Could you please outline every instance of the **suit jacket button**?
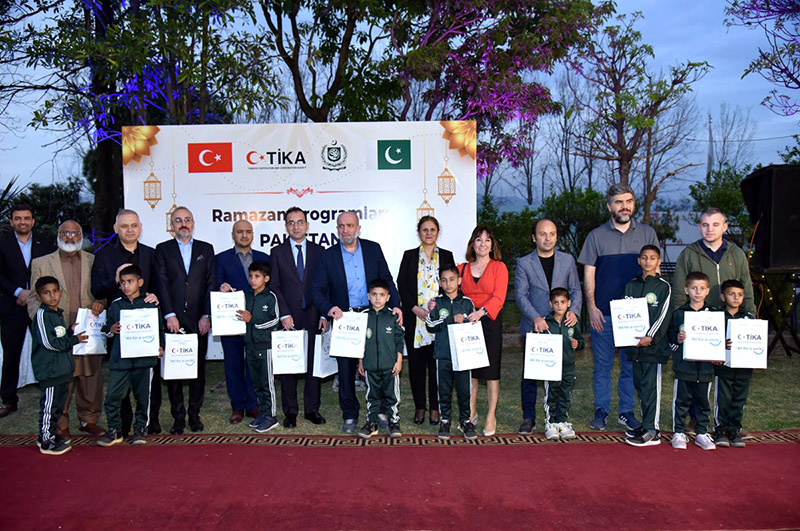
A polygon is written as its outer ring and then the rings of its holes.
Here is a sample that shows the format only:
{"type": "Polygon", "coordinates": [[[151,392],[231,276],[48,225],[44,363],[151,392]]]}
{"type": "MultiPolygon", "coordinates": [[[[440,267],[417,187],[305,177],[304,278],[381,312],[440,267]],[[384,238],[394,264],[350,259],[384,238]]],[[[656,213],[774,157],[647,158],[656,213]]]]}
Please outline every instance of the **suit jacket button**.
{"type": "Polygon", "coordinates": [[[185,286],[189,286],[189,282],[187,282],[189,281],[185,282],[185,286]]]}

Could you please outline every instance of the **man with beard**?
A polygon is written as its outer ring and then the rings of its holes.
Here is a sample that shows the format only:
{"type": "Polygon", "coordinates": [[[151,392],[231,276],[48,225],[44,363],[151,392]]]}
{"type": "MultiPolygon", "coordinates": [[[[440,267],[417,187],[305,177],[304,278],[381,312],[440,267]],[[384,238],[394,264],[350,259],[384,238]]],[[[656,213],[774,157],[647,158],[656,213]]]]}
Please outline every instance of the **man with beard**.
{"type": "MultiPolygon", "coordinates": [[[[64,320],[70,328],[75,324],[78,308],[89,308],[96,317],[104,308],[103,302],[96,300],[91,291],[91,272],[95,256],[83,250],[83,235],[81,227],[76,221],[68,220],[59,225],[57,240],[58,250],[50,254],[32,260],[30,285],[33,286],[40,277],[51,276],[58,280],[63,294],[58,305],[64,312],[64,320]]],[[[103,355],[82,355],[75,357],[75,375],[78,379],[76,386],[71,382],[62,415],[58,423],[58,433],[64,436],[69,436],[69,424],[68,411],[73,388],[77,387],[75,402],[78,418],[80,422],[79,430],[94,435],[100,435],[106,432],[97,425],[102,411],[103,393],[103,377],[101,366],[103,355]]],[[[27,300],[29,316],[33,319],[41,304],[33,293],[27,300]]]]}
{"type": "MultiPolygon", "coordinates": [[[[216,255],[216,273],[219,290],[223,292],[238,291],[246,291],[250,289],[248,268],[255,261],[269,262],[269,256],[265,253],[251,248],[253,240],[253,226],[248,220],[240,220],[234,223],[231,234],[235,246],[216,255]]],[[[224,357],[225,378],[227,390],[231,403],[232,413],[228,420],[232,424],[241,423],[245,414],[255,419],[260,413],[257,400],[245,358],[245,343],[244,336],[223,336],[221,340],[224,357]]]]}
{"type": "MultiPolygon", "coordinates": [[[[92,269],[92,293],[97,299],[106,300],[109,305],[118,298],[123,296],[119,286],[119,271],[131,265],[136,265],[141,269],[143,282],[141,293],[145,294],[145,302],[158,304],[158,298],[153,294],[159,290],[155,287],[157,282],[155,264],[155,253],[154,249],[139,242],[142,230],[142,225],[138,215],[134,210],[123,209],[117,214],[114,229],[118,239],[97,251],[92,269]]],[[[151,390],[149,423],[146,430],[151,434],[160,433],[159,411],[162,399],[160,371],[154,369],[151,390]]],[[[121,403],[122,435],[127,436],[131,427],[133,416],[129,392],[121,403]]],[[[109,338],[108,352],[110,352],[111,342],[118,338],[109,338]]]]}
{"type": "MultiPolygon", "coordinates": [[[[591,325],[592,348],[594,365],[593,372],[593,382],[595,415],[590,425],[593,430],[604,430],[610,409],[611,389],[611,372],[614,360],[615,350],[610,314],[610,301],[623,298],[626,283],[641,272],[637,261],[642,247],[649,244],[660,246],[653,228],[635,221],[632,217],[635,205],[634,191],[627,185],[616,183],[607,190],[607,207],[611,215],[609,222],[591,231],[584,243],[578,262],[584,264],[585,301],[591,325]]],[[[619,403],[619,422],[631,431],[642,425],[634,416],[634,392],[632,363],[626,357],[624,350],[619,350],[620,374],[618,383],[619,403]]]]}
{"type": "MultiPolygon", "coordinates": [[[[390,297],[388,306],[397,317],[397,321],[402,325],[402,312],[399,296],[379,243],[359,238],[361,228],[357,214],[347,211],[337,217],[337,228],[339,243],[322,252],[309,292],[309,297],[321,315],[334,319],[340,319],[345,311],[363,311],[369,308],[369,301],[367,295],[367,287],[372,280],[379,278],[386,280],[390,287],[390,297]]],[[[337,357],[339,381],[339,400],[343,416],[343,432],[350,434],[355,432],[360,407],[355,388],[355,373],[358,366],[358,359],[337,357]]]]}
{"type": "Polygon", "coordinates": [[[174,232],[174,239],[159,244],[156,248],[156,267],[160,286],[159,300],[169,333],[198,333],[198,377],[190,380],[171,380],[166,383],[174,422],[169,433],[182,434],[185,429],[187,412],[190,429],[194,432],[202,431],[204,426],[200,418],[200,410],[203,404],[205,379],[205,361],[208,345],[208,334],[210,327],[210,292],[216,288],[216,274],[214,250],[212,244],[193,239],[194,217],[187,207],[177,207],[170,216],[171,227],[174,232]],[[188,412],[184,404],[183,384],[188,383],[189,391],[188,412]]]}
{"type": "Polygon", "coordinates": [[[27,204],[12,205],[10,216],[11,231],[4,232],[0,237],[0,339],[3,348],[2,365],[2,382],[0,386],[0,397],[2,401],[0,408],[0,419],[17,410],[18,406],[17,386],[19,381],[20,359],[26,332],[31,322],[27,310],[27,299],[31,292],[29,284],[31,261],[53,251],[53,245],[33,232],[35,222],[31,206],[27,204]]]}

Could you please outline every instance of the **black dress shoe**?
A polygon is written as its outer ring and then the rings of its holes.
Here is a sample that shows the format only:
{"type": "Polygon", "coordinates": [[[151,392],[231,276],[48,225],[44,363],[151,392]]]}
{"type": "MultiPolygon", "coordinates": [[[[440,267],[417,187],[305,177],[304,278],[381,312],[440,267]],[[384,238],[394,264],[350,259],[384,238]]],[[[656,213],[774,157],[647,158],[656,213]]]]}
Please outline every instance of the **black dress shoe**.
{"type": "Polygon", "coordinates": [[[160,423],[156,422],[148,425],[147,429],[147,433],[152,435],[159,434],[161,433],[162,429],[160,423]]]}
{"type": "Polygon", "coordinates": [[[190,419],[189,422],[189,427],[192,432],[199,432],[204,430],[204,426],[199,417],[195,417],[197,418],[190,419]]]}
{"type": "Polygon", "coordinates": [[[440,421],[440,415],[438,410],[431,410],[429,420],[431,425],[438,425],[440,421]]]}
{"type": "Polygon", "coordinates": [[[17,405],[12,405],[2,404],[4,405],[0,405],[0,418],[6,417],[7,416],[11,413],[15,412],[19,409],[17,405]]]}
{"type": "Polygon", "coordinates": [[[418,409],[415,411],[415,415],[413,420],[414,424],[420,425],[424,423],[425,417],[425,409],[418,409]]]}
{"type": "Polygon", "coordinates": [[[283,422],[283,426],[286,428],[292,428],[296,427],[297,423],[296,424],[297,415],[289,415],[287,414],[283,422]]]}
{"type": "Polygon", "coordinates": [[[183,421],[175,421],[170,430],[171,435],[172,434],[183,434],[185,429],[185,422],[183,421]]]}
{"type": "Polygon", "coordinates": [[[318,412],[313,412],[311,413],[307,413],[304,415],[305,419],[310,421],[313,424],[320,425],[326,423],[326,419],[318,412]]]}

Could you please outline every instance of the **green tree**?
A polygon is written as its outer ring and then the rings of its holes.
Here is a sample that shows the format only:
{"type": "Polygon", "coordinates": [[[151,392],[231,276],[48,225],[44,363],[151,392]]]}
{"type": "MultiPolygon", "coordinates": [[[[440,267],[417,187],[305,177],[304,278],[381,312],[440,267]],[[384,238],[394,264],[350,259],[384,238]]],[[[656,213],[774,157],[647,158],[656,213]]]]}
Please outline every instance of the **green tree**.
{"type": "Polygon", "coordinates": [[[88,193],[84,183],[81,179],[74,177],[64,182],[45,185],[35,183],[28,186],[18,196],[19,201],[28,203],[33,207],[37,230],[55,241],[58,226],[63,222],[70,219],[77,221],[84,231],[84,237],[89,241],[93,233],[91,226],[92,216],[92,203],[85,199],[88,193]]]}
{"type": "Polygon", "coordinates": [[[690,186],[690,195],[693,201],[692,207],[694,212],[698,213],[692,221],[699,223],[699,213],[710,207],[720,208],[726,214],[729,226],[728,235],[735,243],[741,247],[749,240],[753,229],[740,187],[741,182],[751,171],[753,167],[733,168],[726,165],[720,170],[712,170],[709,176],[708,182],[699,182],[690,186]]]}
{"type": "Polygon", "coordinates": [[[784,150],[778,153],[780,157],[784,164],[796,164],[800,165],[800,135],[793,135],[794,145],[787,145],[784,150]]]}
{"type": "Polygon", "coordinates": [[[558,231],[558,248],[574,257],[578,257],[586,238],[591,230],[607,222],[609,217],[605,196],[592,189],[577,189],[573,191],[565,191],[558,195],[551,195],[545,198],[541,206],[536,213],[538,218],[546,217],[554,222],[558,231]]]}

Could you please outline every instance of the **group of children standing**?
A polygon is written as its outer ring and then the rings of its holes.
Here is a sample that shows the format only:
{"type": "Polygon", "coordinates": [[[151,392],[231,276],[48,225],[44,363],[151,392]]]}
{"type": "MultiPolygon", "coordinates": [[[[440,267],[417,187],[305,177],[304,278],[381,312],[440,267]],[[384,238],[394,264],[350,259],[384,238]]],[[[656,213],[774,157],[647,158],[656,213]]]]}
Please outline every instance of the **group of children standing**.
{"type": "MultiPolygon", "coordinates": [[[[626,284],[625,297],[646,297],[651,326],[636,346],[625,350],[633,365],[634,386],[642,404],[642,427],[626,432],[628,445],[647,446],[660,444],[659,423],[662,367],[672,354],[675,377],[672,447],[685,450],[687,443],[685,419],[692,404],[696,415],[696,445],[710,451],[717,446],[744,447],[741,435],[743,409],[748,395],[752,369],[733,369],[718,363],[689,361],[683,358],[685,312],[713,310],[705,301],[709,291],[709,278],[702,272],[690,272],[685,280],[688,302],[669,315],[671,287],[658,273],[661,262],[659,248],[648,244],[641,249],[638,261],[643,273],[626,284]],[[712,378],[716,378],[716,427],[713,437],[708,433],[710,413],[709,396],[712,378]]],[[[74,369],[72,346],[88,338],[67,328],[58,305],[62,294],[57,279],[43,276],[34,286],[42,303],[31,326],[33,339],[32,364],[41,389],[38,446],[43,454],[60,455],[70,450],[69,441],[57,434],[56,425],[63,408],[74,369]]],[[[369,303],[365,352],[358,371],[367,378],[367,422],[357,434],[366,439],[378,433],[382,414],[388,416],[387,428],[391,437],[401,436],[398,412],[399,394],[399,374],[402,367],[403,330],[387,307],[390,286],[379,278],[368,285],[369,303]]],[[[453,370],[447,326],[463,322],[475,309],[473,302],[460,291],[461,275],[456,265],[445,265],[439,271],[440,294],[430,303],[426,326],[436,337],[434,348],[441,418],[438,438],[450,439],[452,417],[452,394],[455,387],[458,406],[458,428],[466,439],[478,438],[470,416],[471,372],[453,370]]],[[[278,299],[267,287],[270,276],[269,263],[256,261],[248,267],[251,290],[246,295],[246,309],[239,312],[239,318],[246,322],[246,357],[261,414],[249,424],[259,434],[277,427],[275,387],[270,356],[271,333],[279,323],[278,299]]],[[[119,341],[113,341],[109,362],[109,381],[104,406],[110,429],[96,441],[103,447],[122,442],[120,408],[123,399],[131,388],[137,403],[132,445],[146,444],[151,376],[158,358],[123,358],[119,341]]],[[[546,318],[549,333],[563,336],[563,365],[561,381],[545,383],[546,439],[575,439],[575,433],[568,419],[575,376],[575,351],[585,347],[578,323],[567,327],[564,320],[571,303],[568,290],[557,286],[550,293],[551,312],[546,318]]],[[[124,296],[111,302],[103,332],[112,337],[120,332],[120,310],[158,307],[142,296],[142,271],[135,265],[120,270],[120,287],[124,296]]],[[[741,309],[745,287],[736,280],[726,280],[720,287],[726,320],[754,317],[741,309]]],[[[164,336],[163,322],[159,337],[163,354],[164,336]]]]}

